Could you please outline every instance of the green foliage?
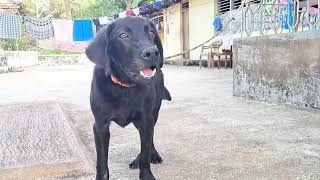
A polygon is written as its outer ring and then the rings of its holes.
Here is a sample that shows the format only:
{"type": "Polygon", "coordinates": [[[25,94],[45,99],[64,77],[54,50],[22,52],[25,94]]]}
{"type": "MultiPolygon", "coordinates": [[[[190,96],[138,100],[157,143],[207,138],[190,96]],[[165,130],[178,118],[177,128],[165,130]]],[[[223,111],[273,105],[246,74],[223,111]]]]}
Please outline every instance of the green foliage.
{"type": "MultiPolygon", "coordinates": [[[[73,18],[92,18],[104,16],[108,16],[110,17],[114,14],[126,10],[126,0],[70,0],[73,18]]],[[[65,14],[65,3],[67,3],[67,0],[24,0],[24,5],[27,11],[28,15],[36,17],[64,18],[65,14]]],[[[158,1],[160,0],[132,0],[132,9],[142,5],[158,1]]]]}
{"type": "Polygon", "coordinates": [[[23,35],[18,41],[18,46],[19,50],[34,50],[36,48],[37,44],[36,45],[36,40],[33,39],[26,35],[23,35]]]}
{"type": "Polygon", "coordinates": [[[26,35],[24,33],[21,38],[19,40],[11,39],[1,39],[0,42],[0,48],[4,50],[12,51],[21,50],[34,50],[36,47],[36,40],[32,39],[26,35]]]}
{"type": "Polygon", "coordinates": [[[133,0],[131,7],[132,8],[136,8],[140,6],[154,2],[160,1],[158,0],[133,0]]]}
{"type": "Polygon", "coordinates": [[[0,49],[7,50],[9,51],[16,50],[16,40],[12,39],[1,39],[0,42],[0,49]]]}
{"type": "Polygon", "coordinates": [[[75,54],[79,54],[81,53],[71,52],[56,50],[49,50],[39,49],[38,51],[39,55],[64,55],[75,54]]]}
{"type": "Polygon", "coordinates": [[[24,3],[25,8],[27,11],[28,15],[40,18],[40,17],[53,18],[61,18],[65,16],[64,0],[25,0],[24,3]]]}
{"type": "Polygon", "coordinates": [[[132,8],[134,8],[138,7],[140,2],[144,0],[133,0],[132,5],[131,4],[132,8]]]}
{"type": "Polygon", "coordinates": [[[72,14],[74,18],[94,18],[98,17],[107,16],[111,17],[112,15],[125,9],[125,3],[122,2],[124,1],[114,0],[79,0],[79,2],[75,3],[75,7],[73,8],[73,12],[72,14]]]}
{"type": "MultiPolygon", "coordinates": [[[[74,3],[73,13],[73,17],[76,18],[93,18],[105,16],[111,17],[113,14],[121,12],[125,10],[126,8],[126,1],[124,0],[76,0],[78,1],[74,3]]],[[[132,3],[131,8],[135,8],[143,5],[146,4],[158,1],[160,0],[133,0],[132,3]]]]}
{"type": "Polygon", "coordinates": [[[47,15],[48,17],[57,18],[63,18],[65,15],[65,9],[64,0],[51,0],[50,2],[48,15],[47,15]]]}

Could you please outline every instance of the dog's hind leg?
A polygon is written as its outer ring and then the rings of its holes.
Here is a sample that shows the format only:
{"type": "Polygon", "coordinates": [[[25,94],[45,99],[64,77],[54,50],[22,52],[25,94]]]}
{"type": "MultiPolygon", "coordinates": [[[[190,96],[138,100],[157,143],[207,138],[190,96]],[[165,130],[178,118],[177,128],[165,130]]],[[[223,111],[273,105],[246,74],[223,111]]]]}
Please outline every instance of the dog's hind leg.
{"type": "Polygon", "coordinates": [[[108,180],[109,178],[108,159],[108,151],[110,135],[109,128],[109,123],[108,125],[104,124],[97,124],[95,123],[93,127],[94,133],[95,142],[96,148],[97,157],[96,176],[96,180],[108,180]]]}

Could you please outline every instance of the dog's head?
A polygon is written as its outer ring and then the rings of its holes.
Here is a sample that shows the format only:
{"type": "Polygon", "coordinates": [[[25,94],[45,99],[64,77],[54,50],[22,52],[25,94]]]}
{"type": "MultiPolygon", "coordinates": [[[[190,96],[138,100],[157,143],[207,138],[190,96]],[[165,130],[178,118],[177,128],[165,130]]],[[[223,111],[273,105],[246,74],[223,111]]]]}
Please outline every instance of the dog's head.
{"type": "Polygon", "coordinates": [[[86,53],[87,57],[96,64],[103,67],[106,72],[110,72],[122,80],[129,83],[146,84],[150,83],[158,70],[163,66],[163,50],[161,42],[154,24],[150,21],[144,18],[138,17],[127,17],[116,20],[100,31],[95,38],[87,48],[86,53]]]}

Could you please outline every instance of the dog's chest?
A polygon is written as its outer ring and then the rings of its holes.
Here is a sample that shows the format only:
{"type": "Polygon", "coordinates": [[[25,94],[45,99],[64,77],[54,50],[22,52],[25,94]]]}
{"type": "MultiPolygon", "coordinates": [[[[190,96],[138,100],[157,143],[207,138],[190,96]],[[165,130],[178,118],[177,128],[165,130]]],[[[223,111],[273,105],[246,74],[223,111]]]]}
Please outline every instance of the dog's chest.
{"type": "Polygon", "coordinates": [[[145,94],[144,93],[141,97],[138,93],[131,95],[130,95],[125,98],[122,98],[122,99],[117,106],[113,108],[113,121],[117,123],[118,125],[123,127],[126,126],[132,122],[135,121],[141,120],[143,114],[149,113],[153,112],[154,104],[152,100],[152,96],[145,94]]]}
{"type": "Polygon", "coordinates": [[[140,118],[139,117],[141,113],[139,109],[134,108],[127,106],[122,106],[114,110],[112,114],[113,114],[112,122],[113,121],[119,125],[119,126],[124,127],[126,126],[138,118],[140,118]]]}

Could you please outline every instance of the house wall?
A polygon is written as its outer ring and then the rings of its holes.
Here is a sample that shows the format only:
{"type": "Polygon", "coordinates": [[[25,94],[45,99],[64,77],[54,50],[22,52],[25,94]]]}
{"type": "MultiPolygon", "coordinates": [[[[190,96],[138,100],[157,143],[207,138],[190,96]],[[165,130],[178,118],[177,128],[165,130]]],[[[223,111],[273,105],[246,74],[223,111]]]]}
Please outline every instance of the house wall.
{"type": "MultiPolygon", "coordinates": [[[[189,0],[189,36],[190,42],[189,40],[189,45],[191,48],[194,47],[207,40],[214,35],[214,28],[212,24],[214,20],[217,9],[216,0],[189,0]]],[[[191,59],[199,59],[200,51],[201,53],[201,48],[198,48],[197,50],[190,52],[190,55],[191,59]]]]}
{"type": "MultiPolygon", "coordinates": [[[[213,23],[215,16],[218,12],[218,0],[189,0],[189,47],[192,48],[206,41],[210,38],[214,36],[215,32],[214,28],[213,23]]],[[[164,50],[165,56],[169,56],[178,53],[182,52],[183,48],[182,43],[183,43],[182,24],[182,7],[181,3],[172,6],[168,8],[163,10],[164,18],[164,50]],[[170,23],[174,25],[170,28],[170,23]]],[[[220,51],[223,49],[230,49],[230,47],[233,43],[233,39],[240,37],[240,33],[234,33],[235,29],[239,30],[240,27],[239,24],[233,24],[232,28],[227,28],[226,32],[222,33],[218,38],[223,40],[223,43],[220,49],[220,51]]],[[[190,52],[190,59],[194,60],[198,60],[201,52],[201,47],[197,49],[190,52]]],[[[229,21],[230,18],[227,12],[225,20],[229,21]]]]}
{"type": "Polygon", "coordinates": [[[182,16],[182,12],[181,3],[178,3],[163,10],[164,18],[164,44],[163,42],[164,48],[164,57],[168,56],[173,55],[182,51],[182,46],[181,42],[182,42],[181,36],[182,36],[181,26],[182,16]]]}

